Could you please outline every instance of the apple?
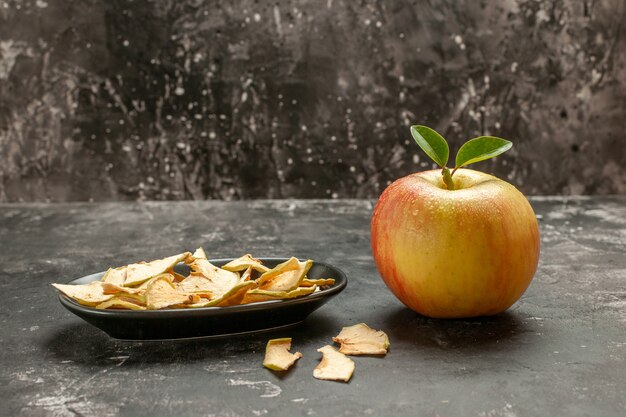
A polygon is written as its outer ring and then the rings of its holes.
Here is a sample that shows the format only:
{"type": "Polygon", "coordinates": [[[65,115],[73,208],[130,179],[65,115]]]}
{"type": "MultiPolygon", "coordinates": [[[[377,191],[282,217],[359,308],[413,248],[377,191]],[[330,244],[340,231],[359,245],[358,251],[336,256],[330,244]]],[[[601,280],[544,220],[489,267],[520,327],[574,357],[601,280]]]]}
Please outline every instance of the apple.
{"type": "Polygon", "coordinates": [[[395,296],[411,309],[425,316],[436,318],[461,318],[494,315],[504,311],[516,302],[528,287],[536,271],[540,250],[539,230],[535,214],[527,199],[512,185],[493,176],[478,171],[462,168],[456,163],[454,182],[443,171],[434,170],[411,174],[392,183],[381,195],[374,211],[371,223],[371,244],[375,262],[382,279],[395,296]]]}

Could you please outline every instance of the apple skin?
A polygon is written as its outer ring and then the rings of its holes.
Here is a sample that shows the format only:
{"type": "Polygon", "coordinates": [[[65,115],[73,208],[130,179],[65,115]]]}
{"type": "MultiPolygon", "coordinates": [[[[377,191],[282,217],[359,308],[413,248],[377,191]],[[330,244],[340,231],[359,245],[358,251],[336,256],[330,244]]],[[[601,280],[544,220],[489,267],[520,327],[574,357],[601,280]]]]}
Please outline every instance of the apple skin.
{"type": "Polygon", "coordinates": [[[434,318],[462,318],[495,315],[507,309],[517,301],[528,287],[536,271],[540,252],[539,230],[535,214],[527,199],[512,185],[491,175],[468,169],[458,169],[453,178],[456,189],[451,191],[445,188],[440,170],[425,171],[407,176],[392,183],[381,195],[374,211],[371,223],[371,242],[374,259],[381,277],[394,295],[408,307],[422,315],[434,318]]]}

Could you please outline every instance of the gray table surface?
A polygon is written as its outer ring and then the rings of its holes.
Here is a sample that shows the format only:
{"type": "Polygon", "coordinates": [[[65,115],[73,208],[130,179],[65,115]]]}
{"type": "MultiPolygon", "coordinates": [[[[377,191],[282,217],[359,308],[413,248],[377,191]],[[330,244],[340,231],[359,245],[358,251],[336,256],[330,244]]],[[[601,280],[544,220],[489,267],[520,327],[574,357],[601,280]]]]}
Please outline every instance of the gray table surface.
{"type": "Polygon", "coordinates": [[[369,225],[373,201],[282,201],[0,205],[0,343],[0,414],[8,416],[144,416],[407,415],[436,416],[626,416],[626,197],[598,198],[531,198],[540,220],[542,251],[538,273],[524,297],[507,312],[492,318],[446,321],[427,319],[408,310],[391,295],[378,276],[369,249],[369,225]],[[49,283],[65,281],[115,265],[177,253],[203,245],[210,257],[228,257],[250,252],[256,256],[296,256],[338,264],[349,276],[348,288],[297,327],[277,332],[212,340],[142,343],[117,341],[64,310],[49,283]],[[341,327],[363,322],[388,333],[392,345],[386,358],[357,357],[354,379],[348,384],[315,380],[311,375],[321,356],[315,349],[330,343],[341,327]],[[261,366],[265,343],[269,338],[290,336],[303,357],[286,376],[278,376],[261,366]]]}

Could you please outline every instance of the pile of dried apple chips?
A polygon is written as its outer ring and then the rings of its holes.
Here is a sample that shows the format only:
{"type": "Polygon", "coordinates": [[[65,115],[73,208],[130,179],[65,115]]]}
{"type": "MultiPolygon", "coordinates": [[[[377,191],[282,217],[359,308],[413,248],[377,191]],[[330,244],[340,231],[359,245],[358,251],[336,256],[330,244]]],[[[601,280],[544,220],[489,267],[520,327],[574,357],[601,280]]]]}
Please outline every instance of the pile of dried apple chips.
{"type": "MultiPolygon", "coordinates": [[[[316,350],[323,355],[321,361],[313,371],[313,376],[318,379],[346,382],[350,380],[355,369],[355,363],[345,355],[357,356],[364,355],[385,356],[390,345],[388,336],[383,331],[372,329],[363,322],[355,325],[343,328],[337,336],[331,339],[340,345],[339,351],[330,345],[326,345],[316,350]]],[[[263,364],[266,368],[276,371],[287,371],[303,355],[299,352],[290,353],[292,338],[270,339],[267,344],[263,364]]]]}
{"type": "Polygon", "coordinates": [[[100,280],[82,285],[51,284],[59,291],[83,305],[103,309],[153,310],[164,309],[231,306],[271,300],[282,300],[304,296],[318,291],[320,287],[334,284],[334,279],[308,279],[307,274],[313,263],[311,260],[301,261],[294,257],[270,269],[259,260],[247,254],[220,267],[211,264],[201,247],[192,254],[188,252],[149,262],[142,262],[109,269],[100,280]],[[174,272],[174,267],[183,261],[191,270],[187,277],[174,272]]]}

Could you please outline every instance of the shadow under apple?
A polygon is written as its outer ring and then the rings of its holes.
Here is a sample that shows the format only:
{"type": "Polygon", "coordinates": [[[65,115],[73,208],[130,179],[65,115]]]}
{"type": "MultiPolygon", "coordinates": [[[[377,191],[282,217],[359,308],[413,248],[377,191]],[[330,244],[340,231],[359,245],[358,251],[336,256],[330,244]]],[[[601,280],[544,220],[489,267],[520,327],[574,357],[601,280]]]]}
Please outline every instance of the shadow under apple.
{"type": "Polygon", "coordinates": [[[523,333],[529,331],[524,323],[515,312],[508,311],[494,316],[464,319],[434,319],[423,316],[405,307],[399,307],[390,311],[382,318],[384,328],[393,344],[394,341],[412,345],[423,349],[452,350],[461,350],[465,352],[510,349],[516,345],[515,340],[523,333]]]}

